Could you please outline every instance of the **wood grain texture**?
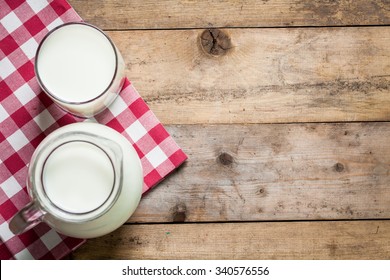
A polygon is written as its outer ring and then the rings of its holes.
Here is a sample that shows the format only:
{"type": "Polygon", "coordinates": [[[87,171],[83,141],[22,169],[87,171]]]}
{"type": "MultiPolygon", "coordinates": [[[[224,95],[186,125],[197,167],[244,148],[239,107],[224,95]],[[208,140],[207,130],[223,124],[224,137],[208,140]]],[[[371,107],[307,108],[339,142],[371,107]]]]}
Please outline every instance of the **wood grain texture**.
{"type": "Polygon", "coordinates": [[[178,171],[170,176],[157,187],[144,196],[138,209],[130,220],[135,223],[244,221],[362,219],[390,218],[390,123],[340,123],[338,124],[271,124],[249,125],[180,125],[167,127],[169,132],[188,155],[189,159],[178,171]]]}
{"type": "Polygon", "coordinates": [[[286,0],[203,1],[175,0],[92,1],[70,0],[71,4],[86,21],[105,29],[121,51],[127,64],[127,75],[154,112],[189,157],[188,161],[157,187],[144,196],[139,207],[127,224],[111,234],[89,241],[74,253],[74,259],[390,259],[390,124],[390,79],[390,3],[386,0],[338,0],[334,1],[286,0]],[[328,221],[333,219],[350,221],[328,221]]]}
{"type": "Polygon", "coordinates": [[[125,225],[110,235],[89,241],[75,252],[72,257],[76,259],[390,259],[390,221],[355,221],[353,222],[334,222],[254,223],[203,224],[133,225],[125,225]]]}
{"type": "Polygon", "coordinates": [[[388,47],[390,43],[390,27],[365,27],[363,28],[339,28],[251,29],[226,29],[220,30],[232,41],[221,42],[219,48],[232,45],[224,55],[215,56],[205,52],[200,44],[204,37],[202,30],[145,31],[108,32],[121,51],[127,64],[127,75],[161,121],[166,124],[231,123],[330,122],[359,121],[390,121],[390,53],[388,47]]]}
{"type": "Polygon", "coordinates": [[[113,0],[109,1],[103,0],[98,1],[70,0],[72,5],[82,18],[105,29],[146,29],[232,27],[274,27],[297,26],[328,26],[351,25],[375,25],[390,24],[390,3],[386,0],[376,0],[372,1],[358,0],[350,1],[346,0],[328,1],[294,0],[290,1],[280,0],[249,0],[237,1],[233,0],[221,1],[211,1],[167,0],[163,1],[143,0],[135,0],[127,1],[113,0]]]}

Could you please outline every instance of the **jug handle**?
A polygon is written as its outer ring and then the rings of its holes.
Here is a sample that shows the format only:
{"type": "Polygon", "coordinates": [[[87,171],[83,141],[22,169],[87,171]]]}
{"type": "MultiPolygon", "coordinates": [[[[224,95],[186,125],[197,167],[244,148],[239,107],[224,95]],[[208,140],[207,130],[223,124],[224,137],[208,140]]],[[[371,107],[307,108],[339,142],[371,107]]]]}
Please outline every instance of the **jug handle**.
{"type": "Polygon", "coordinates": [[[32,228],[41,222],[41,219],[44,214],[42,210],[37,207],[36,203],[34,203],[34,200],[27,204],[27,205],[14,215],[10,222],[9,227],[12,233],[16,234],[20,234],[32,228]]]}

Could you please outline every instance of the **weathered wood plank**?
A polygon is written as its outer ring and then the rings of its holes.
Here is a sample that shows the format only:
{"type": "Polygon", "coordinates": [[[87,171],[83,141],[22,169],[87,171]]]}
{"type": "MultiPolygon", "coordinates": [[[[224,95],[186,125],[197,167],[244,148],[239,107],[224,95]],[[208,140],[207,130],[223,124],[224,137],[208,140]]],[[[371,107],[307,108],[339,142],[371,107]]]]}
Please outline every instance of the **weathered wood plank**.
{"type": "MultiPolygon", "coordinates": [[[[276,29],[231,29],[223,30],[230,40],[221,35],[218,42],[222,46],[212,49],[215,53],[227,51],[225,55],[215,56],[205,53],[200,43],[203,30],[145,31],[109,32],[123,54],[127,65],[127,74],[155,113],[164,124],[225,123],[327,122],[342,121],[390,121],[390,27],[364,27],[366,28],[276,29]]],[[[206,40],[213,42],[211,34],[207,32],[203,36],[206,49],[211,49],[206,40]]]]}
{"type": "Polygon", "coordinates": [[[139,207],[130,221],[137,223],[223,221],[296,220],[361,219],[390,218],[390,123],[343,123],[339,124],[273,124],[251,125],[190,125],[168,126],[168,130],[190,158],[179,171],[173,174],[143,198],[139,207]]]}
{"type": "Polygon", "coordinates": [[[350,221],[348,222],[296,222],[252,223],[193,224],[125,225],[110,235],[89,241],[73,253],[73,259],[390,259],[390,221],[350,221]]]}
{"type": "Polygon", "coordinates": [[[345,0],[331,1],[325,1],[295,0],[291,1],[279,0],[251,0],[237,1],[233,0],[205,1],[170,0],[163,1],[143,0],[122,1],[116,0],[109,1],[103,0],[98,1],[70,0],[70,2],[76,10],[85,20],[107,29],[136,29],[189,28],[230,27],[266,27],[301,26],[328,26],[351,25],[375,25],[390,24],[390,3],[385,0],[368,1],[360,0],[349,1],[345,0]]]}

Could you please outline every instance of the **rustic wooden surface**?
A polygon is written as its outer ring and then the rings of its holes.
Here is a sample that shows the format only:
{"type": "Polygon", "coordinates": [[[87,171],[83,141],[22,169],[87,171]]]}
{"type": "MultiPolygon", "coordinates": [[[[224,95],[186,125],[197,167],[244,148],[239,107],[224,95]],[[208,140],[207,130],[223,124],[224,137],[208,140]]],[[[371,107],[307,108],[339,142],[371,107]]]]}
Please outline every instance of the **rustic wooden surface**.
{"type": "Polygon", "coordinates": [[[70,0],[73,6],[85,20],[106,30],[121,51],[127,64],[127,74],[148,104],[190,158],[186,163],[143,198],[137,211],[122,228],[104,237],[90,240],[71,256],[75,259],[362,259],[390,259],[390,4],[388,0],[366,1],[251,0],[237,1],[88,1],[70,0]]]}
{"type": "Polygon", "coordinates": [[[390,27],[372,27],[346,28],[335,28],[221,29],[231,40],[227,53],[215,56],[206,53],[201,45],[203,30],[180,30],[116,31],[108,32],[122,52],[127,65],[127,74],[158,117],[164,124],[223,123],[263,123],[357,121],[385,121],[390,119],[389,101],[390,79],[390,27]]]}
{"type": "Polygon", "coordinates": [[[218,223],[134,225],[125,225],[118,230],[96,241],[89,242],[75,252],[75,257],[79,259],[216,259],[390,259],[390,223],[386,221],[331,221],[329,222],[292,222],[218,223]]]}
{"type": "Polygon", "coordinates": [[[242,27],[276,27],[309,26],[382,25],[390,23],[390,12],[388,0],[326,0],[322,1],[298,0],[240,0],[215,0],[166,0],[162,1],[146,0],[71,0],[70,2],[85,20],[100,26],[106,30],[115,29],[166,29],[189,28],[242,27]]]}
{"type": "Polygon", "coordinates": [[[138,223],[170,222],[175,221],[198,222],[277,220],[367,219],[384,218],[390,217],[390,194],[389,176],[390,156],[390,123],[332,123],[330,124],[283,124],[249,125],[201,125],[169,126],[168,130],[188,155],[189,159],[179,172],[170,177],[160,186],[145,196],[139,208],[130,221],[138,223]]]}

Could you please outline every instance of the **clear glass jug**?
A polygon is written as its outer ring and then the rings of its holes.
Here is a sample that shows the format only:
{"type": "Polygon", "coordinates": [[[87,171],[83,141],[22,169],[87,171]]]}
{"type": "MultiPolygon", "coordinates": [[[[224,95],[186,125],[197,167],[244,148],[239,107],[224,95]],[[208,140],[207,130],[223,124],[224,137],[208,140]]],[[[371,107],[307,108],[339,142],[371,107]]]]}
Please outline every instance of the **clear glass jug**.
{"type": "Polygon", "coordinates": [[[10,222],[10,230],[16,234],[26,231],[42,221],[47,223],[57,231],[66,235],[81,238],[93,238],[109,233],[123,224],[134,212],[141,198],[143,179],[141,163],[133,147],[121,134],[106,126],[90,122],[73,124],[57,129],[42,141],[35,151],[31,159],[28,171],[27,188],[32,201],[17,213],[10,222]]]}

